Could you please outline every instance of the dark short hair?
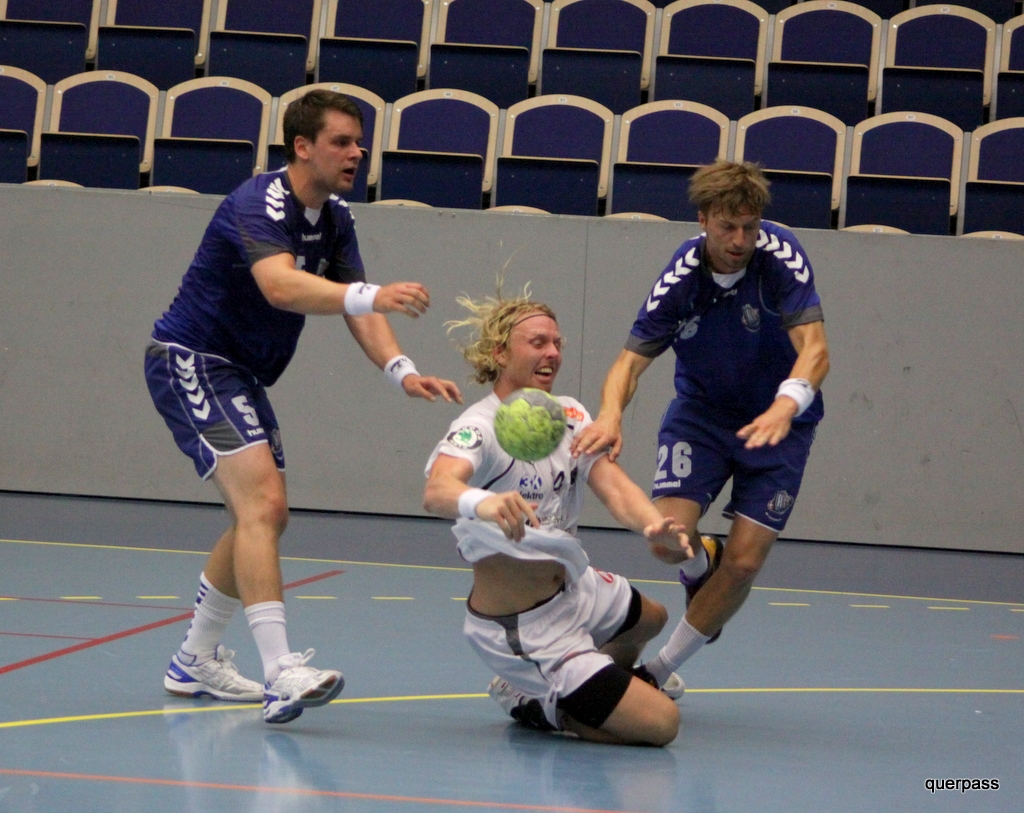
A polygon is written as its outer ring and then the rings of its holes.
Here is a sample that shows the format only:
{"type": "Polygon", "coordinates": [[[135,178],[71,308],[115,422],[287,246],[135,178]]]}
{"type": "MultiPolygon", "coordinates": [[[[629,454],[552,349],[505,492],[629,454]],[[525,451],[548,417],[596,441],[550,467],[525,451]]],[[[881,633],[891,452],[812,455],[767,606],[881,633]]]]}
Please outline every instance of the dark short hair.
{"type": "Polygon", "coordinates": [[[296,137],[302,136],[311,142],[315,141],[319,133],[324,128],[327,110],[333,110],[351,116],[362,126],[363,118],[360,108],[348,97],[340,93],[325,89],[313,89],[292,101],[284,111],[283,128],[286,162],[293,163],[296,157],[294,145],[296,137]]]}
{"type": "Polygon", "coordinates": [[[747,162],[737,163],[720,160],[700,168],[691,178],[689,189],[689,198],[705,216],[719,212],[729,215],[745,213],[761,216],[771,197],[768,189],[769,183],[758,164],[747,162]]]}

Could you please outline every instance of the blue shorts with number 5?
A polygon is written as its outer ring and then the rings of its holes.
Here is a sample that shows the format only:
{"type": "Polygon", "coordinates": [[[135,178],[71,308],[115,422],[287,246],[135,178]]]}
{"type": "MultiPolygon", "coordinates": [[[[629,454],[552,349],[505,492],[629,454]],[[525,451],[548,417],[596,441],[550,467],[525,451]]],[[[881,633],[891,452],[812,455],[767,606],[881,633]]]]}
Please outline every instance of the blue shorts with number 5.
{"type": "Polygon", "coordinates": [[[205,480],[213,474],[219,456],[229,455],[259,443],[268,442],[278,469],[284,471],[285,465],[278,424],[264,387],[246,370],[218,356],[196,352],[180,345],[152,340],[145,350],[145,376],[155,405],[170,429],[179,448],[192,459],[200,476],[205,480]]]}
{"type": "Polygon", "coordinates": [[[725,516],[740,514],[757,523],[781,532],[785,526],[798,493],[817,424],[794,423],[788,435],[777,446],[748,450],[735,434],[745,423],[711,411],[706,404],[696,400],[676,398],[669,405],[663,418],[658,439],[658,466],[652,490],[652,498],[679,497],[696,502],[706,511],[729,479],[733,478],[732,494],[725,516]]]}

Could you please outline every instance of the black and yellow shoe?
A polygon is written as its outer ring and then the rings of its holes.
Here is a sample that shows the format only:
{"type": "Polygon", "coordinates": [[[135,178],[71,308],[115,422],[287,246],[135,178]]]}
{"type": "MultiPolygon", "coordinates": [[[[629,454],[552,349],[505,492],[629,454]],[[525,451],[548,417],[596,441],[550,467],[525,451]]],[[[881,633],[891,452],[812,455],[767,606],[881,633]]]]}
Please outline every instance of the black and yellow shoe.
{"type": "MultiPolygon", "coordinates": [[[[717,570],[719,568],[724,550],[724,542],[720,537],[712,535],[701,535],[701,541],[707,553],[709,564],[707,571],[693,583],[688,582],[680,570],[680,581],[686,592],[686,606],[688,607],[697,593],[717,570]]],[[[721,628],[708,639],[707,643],[712,643],[718,639],[721,633],[721,628]]]]}

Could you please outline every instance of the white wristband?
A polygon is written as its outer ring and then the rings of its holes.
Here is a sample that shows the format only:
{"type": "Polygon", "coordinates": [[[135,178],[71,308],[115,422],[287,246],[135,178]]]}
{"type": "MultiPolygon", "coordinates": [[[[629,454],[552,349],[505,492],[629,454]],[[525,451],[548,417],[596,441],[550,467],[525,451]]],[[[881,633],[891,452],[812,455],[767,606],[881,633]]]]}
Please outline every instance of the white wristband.
{"type": "Polygon", "coordinates": [[[815,390],[808,380],[800,378],[791,378],[783,381],[780,385],[777,391],[776,397],[782,396],[786,396],[794,400],[798,407],[795,418],[803,414],[813,401],[815,396],[815,390]]]}
{"type": "Polygon", "coordinates": [[[349,285],[344,298],[344,307],[346,315],[355,316],[365,315],[373,312],[373,305],[377,292],[381,286],[367,283],[356,282],[349,285]]]}
{"type": "Polygon", "coordinates": [[[402,390],[402,382],[406,376],[412,374],[419,375],[418,371],[412,361],[406,355],[400,355],[393,358],[386,363],[384,367],[384,372],[389,381],[398,388],[402,390]]]}
{"type": "Polygon", "coordinates": [[[476,509],[480,502],[492,496],[492,492],[483,489],[475,488],[470,488],[462,493],[459,497],[458,502],[458,509],[461,516],[470,519],[477,519],[476,509]]]}

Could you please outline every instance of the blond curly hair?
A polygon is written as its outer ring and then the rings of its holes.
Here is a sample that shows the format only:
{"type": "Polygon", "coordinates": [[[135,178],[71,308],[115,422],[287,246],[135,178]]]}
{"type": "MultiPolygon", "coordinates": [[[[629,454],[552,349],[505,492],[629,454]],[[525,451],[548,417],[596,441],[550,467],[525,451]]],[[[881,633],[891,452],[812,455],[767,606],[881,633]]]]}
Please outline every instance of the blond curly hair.
{"type": "Polygon", "coordinates": [[[467,327],[471,331],[472,341],[457,346],[474,371],[470,378],[480,384],[495,382],[501,371],[494,354],[497,350],[508,345],[513,328],[528,316],[543,314],[558,322],[554,312],[548,305],[530,300],[529,282],[524,287],[521,294],[510,298],[502,297],[500,278],[497,294],[477,301],[465,295],[458,297],[457,303],[467,309],[470,315],[461,320],[452,320],[446,323],[448,333],[467,327]]]}

